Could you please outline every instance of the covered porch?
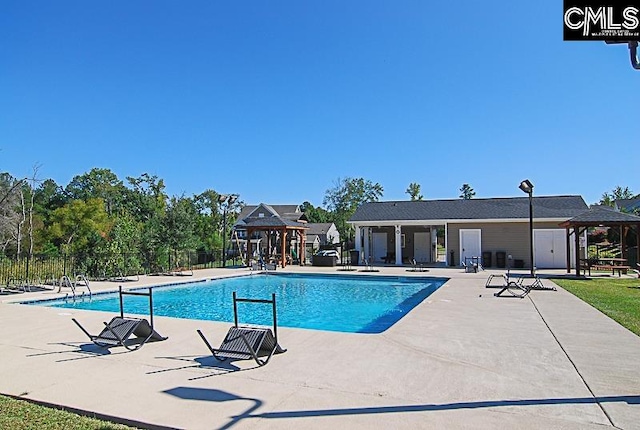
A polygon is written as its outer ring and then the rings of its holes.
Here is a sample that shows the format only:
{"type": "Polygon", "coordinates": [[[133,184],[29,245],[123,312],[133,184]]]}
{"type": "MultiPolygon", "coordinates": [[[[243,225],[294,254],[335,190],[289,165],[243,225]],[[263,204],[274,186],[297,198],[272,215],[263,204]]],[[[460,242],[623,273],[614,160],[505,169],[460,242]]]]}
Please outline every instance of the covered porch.
{"type": "Polygon", "coordinates": [[[371,263],[379,263],[399,266],[410,264],[412,260],[425,264],[436,263],[440,261],[438,257],[438,240],[445,241],[445,235],[438,236],[438,229],[444,229],[444,225],[418,224],[403,223],[405,224],[378,225],[354,224],[355,230],[355,248],[359,253],[359,260],[371,263]]]}

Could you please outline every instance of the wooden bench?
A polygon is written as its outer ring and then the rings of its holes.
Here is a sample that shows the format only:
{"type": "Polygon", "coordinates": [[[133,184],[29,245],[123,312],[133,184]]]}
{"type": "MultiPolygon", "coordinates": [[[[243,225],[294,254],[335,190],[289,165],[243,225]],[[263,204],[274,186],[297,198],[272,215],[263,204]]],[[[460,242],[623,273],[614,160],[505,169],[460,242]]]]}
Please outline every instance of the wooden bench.
{"type": "Polygon", "coordinates": [[[607,271],[611,270],[614,275],[616,271],[618,272],[618,276],[621,276],[621,274],[627,274],[628,270],[630,270],[630,267],[625,265],[601,265],[597,264],[590,267],[594,269],[595,270],[603,271],[607,271]]]}

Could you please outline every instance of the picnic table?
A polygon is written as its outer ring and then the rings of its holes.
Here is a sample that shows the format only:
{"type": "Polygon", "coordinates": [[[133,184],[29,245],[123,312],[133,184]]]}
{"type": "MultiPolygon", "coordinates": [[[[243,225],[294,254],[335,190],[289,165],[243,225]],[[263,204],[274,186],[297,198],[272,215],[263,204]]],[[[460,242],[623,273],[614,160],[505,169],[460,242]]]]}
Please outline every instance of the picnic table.
{"type": "Polygon", "coordinates": [[[611,270],[614,275],[617,271],[619,277],[622,274],[626,274],[630,270],[630,266],[628,266],[628,260],[624,258],[608,257],[602,257],[595,259],[581,259],[581,264],[584,269],[588,270],[589,276],[591,275],[591,269],[605,271],[611,270]]]}

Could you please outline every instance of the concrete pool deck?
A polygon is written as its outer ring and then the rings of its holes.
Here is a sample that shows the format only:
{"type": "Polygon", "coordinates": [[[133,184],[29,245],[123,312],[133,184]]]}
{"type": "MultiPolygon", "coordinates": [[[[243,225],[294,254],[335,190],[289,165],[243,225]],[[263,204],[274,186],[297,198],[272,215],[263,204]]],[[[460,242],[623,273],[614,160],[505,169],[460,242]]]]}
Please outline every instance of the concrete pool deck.
{"type": "MultiPolygon", "coordinates": [[[[267,366],[257,368],[253,360],[222,364],[213,359],[194,330],[201,328],[214,343],[221,341],[230,324],[156,317],[156,329],[169,340],[148,344],[133,353],[119,347],[106,351],[93,346],[71,320],[72,315],[95,332],[114,315],[109,313],[20,305],[7,302],[56,297],[52,291],[0,296],[0,345],[0,393],[96,414],[143,427],[190,429],[389,428],[400,429],[431,428],[601,429],[605,428],[640,429],[640,338],[566,291],[534,291],[525,299],[493,297],[495,290],[484,287],[488,274],[500,272],[463,273],[461,269],[432,269],[427,273],[412,273],[403,268],[382,267],[379,275],[450,277],[449,281],[383,334],[358,334],[279,328],[280,342],[289,351],[273,357],[267,366]]],[[[124,283],[125,288],[246,273],[248,269],[211,269],[196,272],[192,277],[143,277],[137,282],[124,283]]],[[[285,272],[340,273],[334,268],[288,267],[285,272]]],[[[91,283],[94,291],[117,289],[118,282],[91,283]]]]}

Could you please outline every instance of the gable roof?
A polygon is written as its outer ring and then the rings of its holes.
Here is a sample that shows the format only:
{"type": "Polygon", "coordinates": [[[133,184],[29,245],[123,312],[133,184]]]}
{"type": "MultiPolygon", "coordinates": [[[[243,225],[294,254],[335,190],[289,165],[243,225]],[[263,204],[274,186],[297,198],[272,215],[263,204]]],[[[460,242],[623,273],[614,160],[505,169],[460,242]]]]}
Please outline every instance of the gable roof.
{"type": "Polygon", "coordinates": [[[259,218],[248,218],[244,225],[247,227],[288,227],[295,228],[306,229],[307,227],[306,223],[301,223],[294,221],[275,216],[271,217],[259,218]]]}
{"type": "Polygon", "coordinates": [[[244,219],[252,215],[252,213],[261,207],[265,208],[269,212],[275,215],[279,214],[273,206],[262,203],[258,205],[247,205],[243,207],[238,216],[238,219],[244,219]]]}
{"type": "MultiPolygon", "coordinates": [[[[253,214],[261,207],[265,209],[273,217],[277,217],[295,222],[302,221],[306,221],[306,216],[300,209],[300,205],[269,205],[262,203],[258,205],[250,205],[244,206],[237,217],[237,221],[233,227],[246,225],[250,220],[259,218],[253,214]]],[[[263,217],[259,219],[265,219],[263,217]]]]}
{"type": "Polygon", "coordinates": [[[614,203],[616,207],[620,210],[624,210],[628,212],[631,212],[635,210],[640,209],[640,197],[635,197],[637,198],[627,199],[623,199],[615,200],[614,203]]]}
{"type": "MultiPolygon", "coordinates": [[[[514,198],[465,199],[377,202],[366,203],[360,206],[349,220],[351,222],[382,221],[443,220],[480,220],[503,219],[516,219],[529,220],[529,197],[516,197],[514,198]]],[[[588,207],[581,196],[571,195],[569,196],[542,196],[533,198],[533,213],[535,219],[547,218],[552,219],[568,219],[585,211],[588,207]]]]}
{"type": "Polygon", "coordinates": [[[307,231],[307,235],[318,235],[327,234],[329,230],[334,224],[335,223],[308,223],[307,225],[308,229],[307,231]]]}

